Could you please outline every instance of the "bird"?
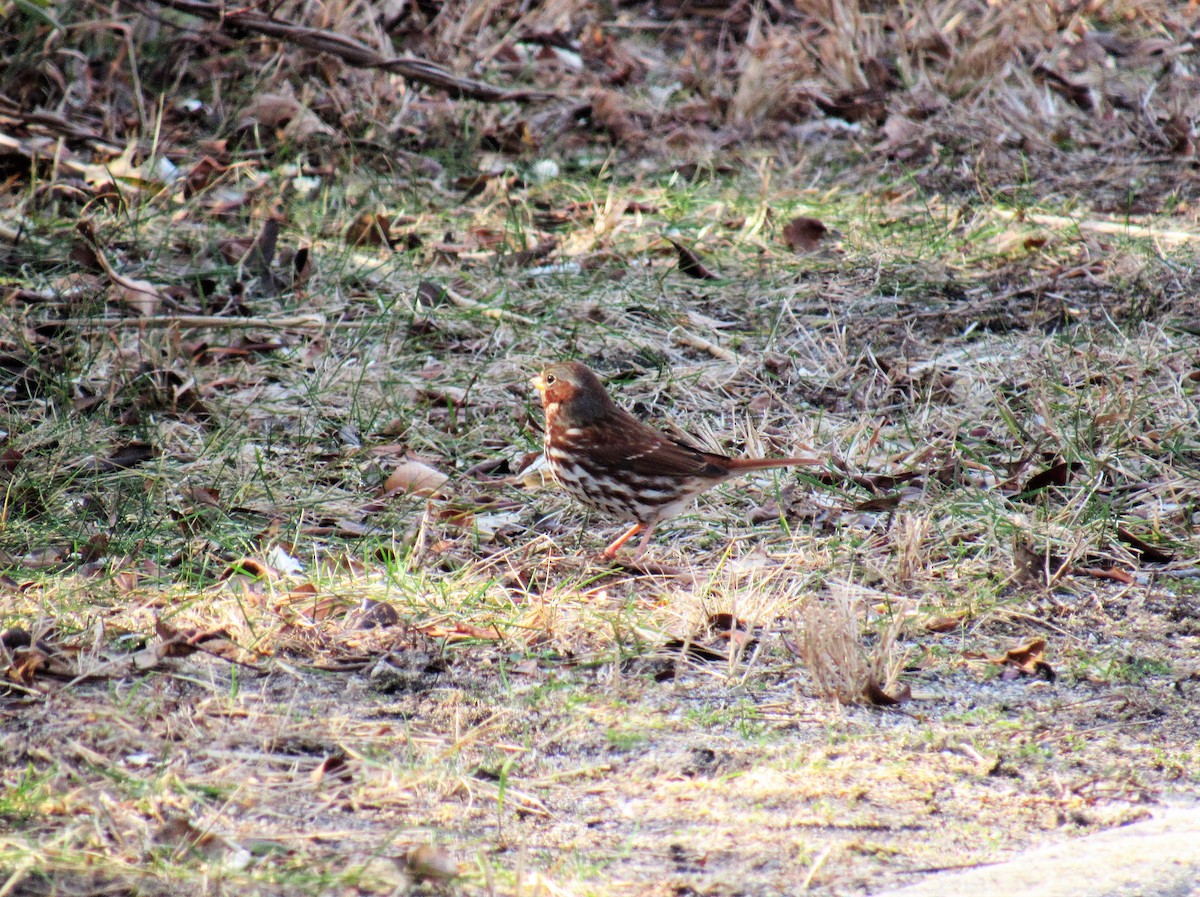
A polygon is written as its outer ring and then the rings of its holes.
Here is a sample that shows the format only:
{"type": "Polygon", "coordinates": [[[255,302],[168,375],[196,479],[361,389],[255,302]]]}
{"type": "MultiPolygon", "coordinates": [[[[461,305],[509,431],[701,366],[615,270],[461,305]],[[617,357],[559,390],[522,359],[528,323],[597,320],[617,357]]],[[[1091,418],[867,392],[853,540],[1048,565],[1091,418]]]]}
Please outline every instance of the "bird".
{"type": "Polygon", "coordinates": [[[642,537],[631,560],[638,561],[646,551],[657,524],[680,513],[699,494],[739,474],[755,471],[820,463],[812,458],[734,458],[704,451],[670,437],[637,419],[612,399],[595,372],[581,362],[553,363],[529,381],[539,393],[545,416],[543,457],[554,480],[571,496],[586,506],[634,523],[604,550],[603,558],[611,562],[625,543],[640,533],[642,537]]]}

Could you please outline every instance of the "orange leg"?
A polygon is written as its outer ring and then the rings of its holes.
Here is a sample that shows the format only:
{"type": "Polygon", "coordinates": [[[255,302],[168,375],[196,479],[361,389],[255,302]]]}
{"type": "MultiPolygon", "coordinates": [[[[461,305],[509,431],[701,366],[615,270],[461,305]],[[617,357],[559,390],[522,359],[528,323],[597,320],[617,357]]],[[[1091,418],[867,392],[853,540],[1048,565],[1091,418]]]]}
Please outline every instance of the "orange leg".
{"type": "MultiPolygon", "coordinates": [[[[603,555],[604,559],[611,560],[615,557],[620,548],[630,539],[643,530],[645,524],[637,523],[619,537],[604,550],[603,555]]],[[[653,527],[650,527],[640,543],[637,555],[638,557],[645,548],[649,534],[653,527]]]]}
{"type": "Polygon", "coordinates": [[[648,546],[652,534],[654,530],[654,524],[651,524],[646,527],[641,539],[632,559],[634,563],[639,560],[644,554],[648,546]]]}

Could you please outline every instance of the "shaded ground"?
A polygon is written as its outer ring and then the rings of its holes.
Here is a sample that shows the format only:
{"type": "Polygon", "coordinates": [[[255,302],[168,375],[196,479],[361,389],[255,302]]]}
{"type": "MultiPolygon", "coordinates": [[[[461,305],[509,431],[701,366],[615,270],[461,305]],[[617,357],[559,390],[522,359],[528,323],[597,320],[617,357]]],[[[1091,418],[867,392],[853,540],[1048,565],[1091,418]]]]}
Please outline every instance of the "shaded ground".
{"type": "Polygon", "coordinates": [[[509,894],[866,894],[1128,822],[1197,787],[1198,330],[1192,25],[1175,5],[1152,9],[926,4],[910,16],[835,3],[807,15],[767,9],[771,23],[628,7],[610,22],[589,7],[539,8],[515,24],[491,10],[477,22],[415,6],[390,29],[359,9],[334,22],[297,3],[275,15],[425,54],[458,70],[561,92],[540,104],[474,105],[238,31],[139,24],[131,38],[144,84],[169,72],[203,108],[166,102],[160,145],[183,180],[164,175],[126,48],[97,26],[80,52],[123,76],[91,80],[77,58],[42,51],[60,29],[12,30],[4,123],[6,268],[0,338],[0,610],[8,691],[0,700],[0,866],[13,893],[393,893],[397,888],[509,894]],[[818,454],[816,472],[758,475],[715,491],[655,536],[646,570],[594,560],[617,529],[518,471],[541,442],[529,378],[549,359],[584,358],[635,413],[723,452],[818,454]],[[450,478],[429,496],[407,495],[394,470],[413,459],[450,478]],[[854,672],[873,665],[885,696],[912,696],[895,706],[872,706],[854,672]],[[46,108],[79,112],[90,135],[63,135],[46,108]],[[230,60],[250,48],[263,80],[248,87],[230,60]]]}
{"type": "MultiPolygon", "coordinates": [[[[51,877],[62,893],[120,890],[133,879],[148,893],[173,892],[179,861],[216,870],[233,885],[305,892],[336,880],[354,881],[364,893],[386,892],[395,873],[375,858],[400,854],[430,838],[465,863],[475,887],[519,890],[513,875],[552,891],[616,893],[792,893],[808,875],[817,892],[856,893],[920,879],[935,870],[992,861],[1014,850],[1135,820],[1166,795],[1194,787],[1195,682],[1147,676],[1137,683],[989,681],[953,662],[912,678],[921,699],[898,710],[835,709],[814,699],[792,663],[760,662],[749,670],[686,665],[671,680],[654,683],[647,670],[671,667],[644,659],[614,665],[516,659],[511,651],[478,648],[451,652],[446,665],[421,641],[381,635],[356,638],[357,646],[391,650],[355,674],[299,674],[281,657],[266,676],[239,674],[235,687],[223,661],[188,662],[174,675],[119,680],[103,694],[85,686],[19,711],[10,704],[5,744],[11,769],[24,769],[26,819],[9,843],[28,837],[30,822],[58,815],[36,784],[45,769],[68,788],[55,801],[80,821],[58,831],[68,839],[43,846],[37,868],[53,869],[77,850],[107,854],[96,873],[60,870],[51,877]],[[203,831],[220,837],[196,852],[185,845],[203,831]]],[[[1121,615],[1133,601],[1106,601],[1105,620],[1121,615]]],[[[956,649],[962,639],[925,639],[923,647],[956,649]]],[[[985,625],[966,636],[970,645],[988,641],[985,625]]],[[[36,874],[24,886],[41,892],[36,874]]]]}

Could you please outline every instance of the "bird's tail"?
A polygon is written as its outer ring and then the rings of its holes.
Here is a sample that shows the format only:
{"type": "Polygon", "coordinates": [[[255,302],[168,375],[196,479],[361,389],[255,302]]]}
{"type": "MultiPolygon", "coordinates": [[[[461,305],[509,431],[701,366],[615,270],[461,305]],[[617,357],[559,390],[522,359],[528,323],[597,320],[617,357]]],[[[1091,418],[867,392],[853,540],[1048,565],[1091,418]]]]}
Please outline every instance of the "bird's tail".
{"type": "Polygon", "coordinates": [[[740,472],[747,472],[775,468],[801,466],[817,466],[822,463],[818,458],[794,457],[792,458],[739,458],[731,459],[728,466],[731,471],[740,472]]]}

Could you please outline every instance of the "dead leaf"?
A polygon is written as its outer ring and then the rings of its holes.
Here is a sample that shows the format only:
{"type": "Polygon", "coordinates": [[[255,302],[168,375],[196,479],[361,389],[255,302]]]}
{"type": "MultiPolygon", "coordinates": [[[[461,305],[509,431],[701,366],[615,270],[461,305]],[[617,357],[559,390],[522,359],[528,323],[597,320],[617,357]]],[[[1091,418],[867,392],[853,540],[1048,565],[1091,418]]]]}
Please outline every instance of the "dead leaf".
{"type": "Polygon", "coordinates": [[[713,648],[693,641],[675,638],[669,640],[662,645],[662,650],[670,654],[682,654],[691,660],[708,663],[728,662],[730,656],[728,648],[723,647],[719,649],[713,648]]]}
{"type": "Polygon", "coordinates": [[[1135,582],[1134,574],[1116,567],[1070,567],[1069,572],[1075,575],[1088,576],[1100,579],[1108,579],[1128,584],[1135,582]]]}
{"type": "Polygon", "coordinates": [[[148,317],[157,314],[164,301],[164,295],[160,289],[148,281],[125,277],[114,270],[100,246],[98,236],[90,220],[84,218],[77,223],[76,229],[88,243],[101,267],[113,286],[114,292],[119,302],[127,306],[140,315],[148,317]]]}
{"type": "Polygon", "coordinates": [[[181,490],[181,494],[198,506],[208,507],[221,510],[220,491],[214,488],[202,486],[193,487],[185,487],[181,490]]]}
{"type": "Polygon", "coordinates": [[[345,234],[345,241],[348,245],[357,247],[368,246],[391,246],[391,222],[387,215],[365,212],[354,219],[348,227],[345,234]]]}
{"type": "Polygon", "coordinates": [[[1024,488],[1016,497],[1019,500],[1028,498],[1039,491],[1052,486],[1064,486],[1069,482],[1071,474],[1083,468],[1083,464],[1079,462],[1072,462],[1060,461],[1029,478],[1024,488]]]}
{"type": "Polygon", "coordinates": [[[897,113],[888,116],[880,130],[883,139],[877,147],[887,158],[902,161],[918,161],[930,155],[933,145],[925,130],[920,124],[901,114],[897,113]]]}
{"type": "Polygon", "coordinates": [[[880,707],[897,706],[911,700],[911,687],[906,683],[902,685],[895,696],[888,695],[881,686],[874,678],[869,678],[863,689],[863,696],[869,704],[880,707]]]}
{"type": "Polygon", "coordinates": [[[1117,536],[1120,541],[1134,549],[1138,554],[1141,561],[1148,563],[1171,563],[1175,558],[1174,553],[1153,546],[1146,542],[1123,527],[1118,527],[1117,536]]]}
{"type": "Polygon", "coordinates": [[[370,599],[363,599],[361,605],[347,617],[347,625],[356,629],[384,628],[397,625],[401,622],[401,617],[393,605],[387,602],[370,599]]]}
{"type": "Polygon", "coordinates": [[[326,777],[333,775],[343,783],[353,781],[353,776],[346,755],[341,753],[325,757],[321,763],[311,771],[309,778],[310,783],[315,786],[320,784],[326,777]]]}
{"type": "Polygon", "coordinates": [[[699,279],[711,280],[718,279],[718,276],[705,267],[698,254],[674,240],[668,237],[668,241],[674,246],[678,255],[678,266],[680,271],[689,276],[699,279]]]}
{"type": "Polygon", "coordinates": [[[383,489],[382,496],[390,496],[399,494],[423,497],[431,497],[437,494],[441,487],[448,482],[449,477],[431,466],[415,460],[407,460],[396,467],[386,480],[383,489]]]}
{"type": "Polygon", "coordinates": [[[812,217],[800,216],[791,220],[783,229],[783,235],[784,241],[789,248],[798,253],[809,253],[819,248],[820,244],[828,232],[827,226],[820,220],[812,217]]]}
{"type": "Polygon", "coordinates": [[[748,522],[754,525],[775,522],[781,519],[782,513],[780,506],[776,501],[772,500],[753,508],[749,512],[747,518],[748,522]]]}
{"type": "MultiPolygon", "coordinates": [[[[537,658],[531,658],[514,664],[510,669],[510,673],[528,676],[536,676],[539,672],[539,664],[537,658]]],[[[537,643],[532,637],[527,643],[532,645],[537,643]]]]}
{"type": "Polygon", "coordinates": [[[39,672],[47,668],[51,660],[47,653],[36,647],[29,646],[16,649],[13,653],[13,660],[6,673],[6,679],[11,682],[25,686],[31,685],[39,672]]]}
{"type": "Polygon", "coordinates": [[[316,135],[335,136],[335,132],[312,111],[293,96],[281,93],[263,93],[257,95],[247,107],[238,123],[238,130],[245,130],[257,126],[279,132],[284,139],[300,143],[316,135]]]}
{"type": "Polygon", "coordinates": [[[898,508],[904,495],[902,491],[869,499],[854,505],[853,510],[858,511],[889,511],[898,508]]]}
{"type": "Polygon", "coordinates": [[[135,441],[117,447],[108,458],[100,459],[94,457],[82,460],[74,469],[82,473],[102,473],[133,468],[154,458],[157,454],[156,450],[151,444],[135,441]]]}
{"type": "Polygon", "coordinates": [[[1038,585],[1043,586],[1055,580],[1063,569],[1066,562],[1063,558],[1037,551],[1029,542],[1015,542],[1013,551],[1014,569],[1016,581],[1024,585],[1038,585]]]}
{"type": "Polygon", "coordinates": [[[28,647],[33,643],[32,634],[19,626],[4,630],[0,635],[0,644],[6,651],[13,651],[19,648],[28,647]]]}
{"type": "Polygon", "coordinates": [[[956,615],[945,615],[932,617],[925,621],[924,627],[928,632],[939,633],[943,633],[955,631],[961,627],[966,616],[962,614],[956,615]]]}
{"type": "Polygon", "coordinates": [[[500,256],[499,261],[503,266],[515,268],[528,267],[552,254],[559,246],[559,240],[552,238],[541,242],[534,246],[514,253],[500,256]]]}
{"type": "Polygon", "coordinates": [[[431,386],[415,387],[409,390],[408,394],[413,404],[430,404],[448,407],[460,408],[466,403],[467,390],[461,387],[446,385],[429,385],[431,386]]]}
{"type": "Polygon", "coordinates": [[[596,129],[607,134],[614,143],[632,142],[642,138],[642,133],[630,111],[627,99],[623,94],[616,91],[602,89],[595,92],[591,97],[590,120],[596,129]]]}
{"type": "Polygon", "coordinates": [[[199,651],[242,666],[257,668],[245,657],[252,656],[235,643],[226,629],[220,628],[212,630],[190,629],[176,629],[159,617],[155,622],[155,630],[160,642],[152,647],[159,658],[170,657],[187,657],[199,651]]]}
{"type": "Polygon", "coordinates": [[[431,638],[441,638],[451,642],[467,640],[494,641],[499,641],[504,638],[496,627],[486,628],[463,622],[461,622],[449,627],[438,624],[420,628],[418,631],[431,638]]]}
{"type": "Polygon", "coordinates": [[[8,448],[2,453],[0,453],[0,471],[5,472],[13,472],[24,457],[24,453],[12,448],[8,448]]]}
{"type": "Polygon", "coordinates": [[[1051,90],[1059,94],[1086,112],[1094,112],[1097,108],[1099,100],[1099,93],[1089,86],[1071,81],[1060,74],[1043,65],[1037,65],[1032,70],[1033,75],[1045,81],[1051,90]]]}
{"type": "Polygon", "coordinates": [[[458,877],[460,873],[458,865],[446,850],[431,844],[423,844],[412,847],[407,853],[404,859],[404,870],[417,881],[449,881],[458,877]]]}
{"type": "Polygon", "coordinates": [[[235,576],[240,576],[269,581],[276,581],[279,577],[279,572],[261,560],[251,557],[244,557],[229,564],[222,573],[218,580],[223,582],[235,576]]]}
{"type": "Polygon", "coordinates": [[[1053,669],[1044,659],[1046,644],[1045,639],[1036,638],[1021,646],[1006,651],[1004,655],[986,658],[988,662],[1006,667],[1014,675],[1020,675],[1041,678],[1051,682],[1055,681],[1056,675],[1053,669]]]}
{"type": "Polygon", "coordinates": [[[153,839],[156,844],[171,848],[172,852],[177,856],[193,853],[213,858],[234,849],[229,842],[206,829],[199,829],[182,816],[171,816],[154,832],[153,839]]]}

